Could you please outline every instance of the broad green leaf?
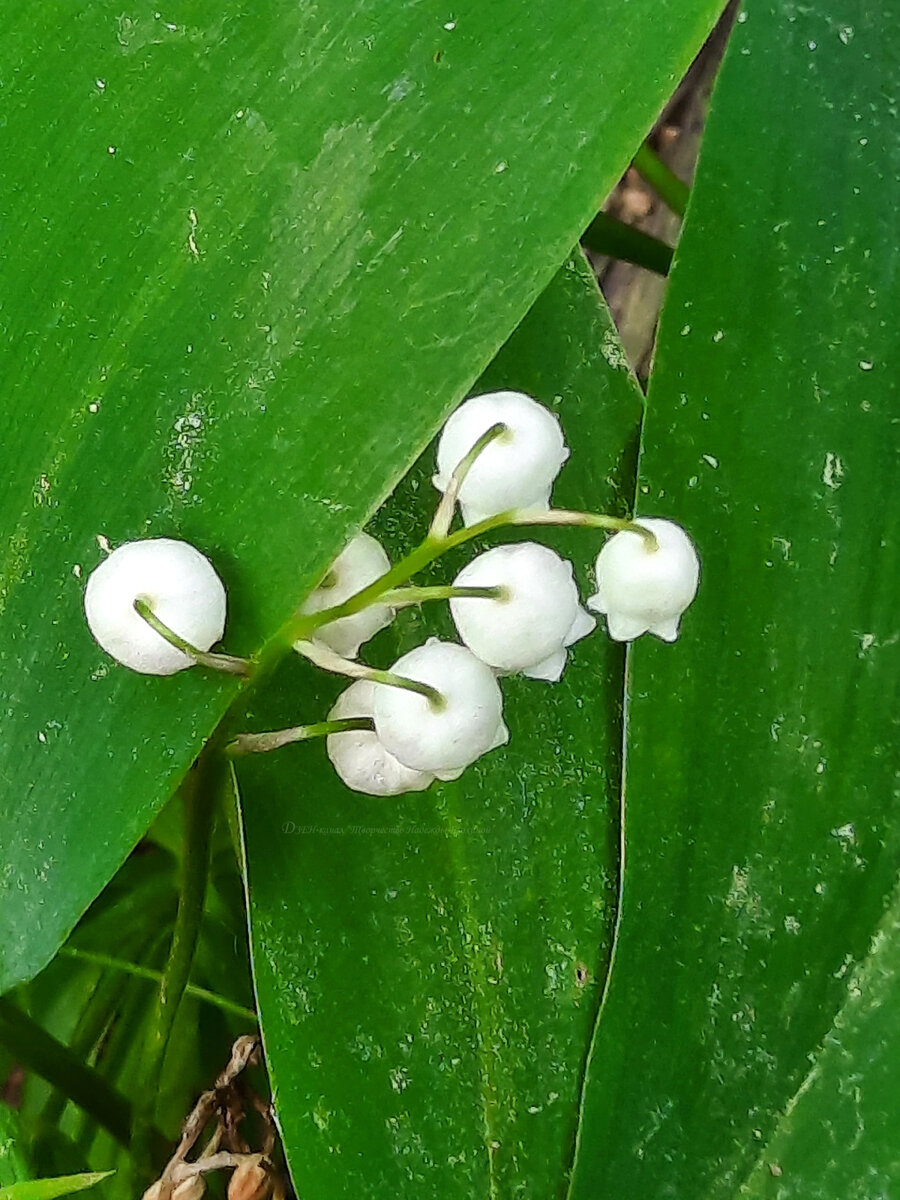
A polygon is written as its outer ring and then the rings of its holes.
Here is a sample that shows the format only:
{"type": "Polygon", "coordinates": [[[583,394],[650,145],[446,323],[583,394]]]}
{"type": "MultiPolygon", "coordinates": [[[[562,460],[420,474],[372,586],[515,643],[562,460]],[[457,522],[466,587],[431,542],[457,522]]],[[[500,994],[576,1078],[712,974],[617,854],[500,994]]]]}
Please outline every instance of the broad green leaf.
{"type": "Polygon", "coordinates": [[[897,892],[875,936],[868,956],[848,980],[845,1000],[811,1069],[786,1109],[740,1196],[752,1200],[864,1200],[876,1196],[890,1196],[900,1178],[900,1146],[896,1137],[897,1095],[896,1063],[900,1060],[900,1024],[897,1019],[898,980],[900,976],[900,897],[897,892]]]}
{"type": "Polygon", "coordinates": [[[696,539],[704,563],[700,592],[674,647],[644,638],[632,648],[628,681],[623,910],[610,988],[593,1043],[572,1195],[722,1200],[733,1195],[804,1079],[846,996],[846,972],[866,953],[897,870],[897,510],[894,502],[897,441],[896,317],[900,276],[890,195],[896,172],[895,112],[887,84],[900,44],[900,10],[828,3],[812,6],[750,0],[723,68],[665,312],[643,439],[639,509],[681,521],[696,539]]]}
{"type": "Polygon", "coordinates": [[[171,14],[144,0],[129,5],[44,0],[38,21],[28,6],[9,13],[1,51],[5,179],[0,214],[15,247],[0,268],[4,450],[0,487],[0,714],[0,810],[5,866],[0,878],[0,991],[42,967],[148,825],[232,701],[236,685],[197,671],[164,680],[143,679],[113,665],[91,640],[81,614],[83,580],[102,558],[97,540],[182,535],[212,556],[230,591],[229,649],[249,653],[267,644],[343,542],[374,510],[548,281],[620,172],[714,19],[721,0],[577,0],[565,8],[526,6],[498,14],[485,4],[370,0],[216,8],[185,0],[171,14]]]}
{"type": "Polygon", "coordinates": [[[62,1197],[91,1188],[104,1179],[109,1177],[111,1172],[103,1172],[83,1173],[59,1177],[22,1181],[0,1188],[0,1200],[58,1200],[62,1197]]]}
{"type": "MultiPolygon", "coordinates": [[[[321,744],[307,744],[237,762],[246,833],[255,975],[262,1027],[280,1124],[297,1192],[324,1196],[556,1196],[570,1164],[583,1065],[607,961],[616,897],[623,653],[597,633],[575,647],[562,681],[555,685],[517,678],[503,681],[510,743],[470,768],[458,783],[388,801],[351,794],[336,779],[321,744]]],[[[633,472],[640,399],[590,274],[572,263],[557,276],[480,382],[477,389],[523,388],[558,410],[573,451],[554,492],[558,505],[622,511],[633,472]]],[[[270,728],[323,717],[342,682],[323,678],[298,662],[287,667],[247,720],[250,728],[270,728]]],[[[376,528],[395,556],[422,535],[436,500],[431,451],[379,517],[376,528]]],[[[445,604],[402,613],[393,628],[367,649],[366,660],[383,666],[430,634],[453,636],[445,604]]],[[[573,559],[584,588],[601,538],[587,531],[541,531],[539,535],[573,559]]],[[[432,580],[451,580],[472,549],[434,567],[432,580]]]]}

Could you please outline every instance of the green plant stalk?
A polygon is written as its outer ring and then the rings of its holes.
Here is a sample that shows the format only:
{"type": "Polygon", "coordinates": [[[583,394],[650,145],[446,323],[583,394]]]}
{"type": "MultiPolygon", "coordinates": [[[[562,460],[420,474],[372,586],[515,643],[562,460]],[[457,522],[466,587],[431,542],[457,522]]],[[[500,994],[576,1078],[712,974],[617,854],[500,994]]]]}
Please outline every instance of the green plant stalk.
{"type": "MultiPolygon", "coordinates": [[[[139,980],[126,977],[122,982],[113,1021],[107,1031],[95,1065],[113,1085],[129,1087],[131,1081],[124,1069],[130,1057],[137,1055],[142,1058],[145,1051],[145,1039],[155,1001],[153,990],[144,988],[139,980]]],[[[164,1161],[169,1148],[167,1140],[146,1119],[138,1102],[133,1101],[132,1133],[130,1175],[140,1179],[142,1186],[133,1190],[136,1195],[145,1187],[157,1161],[164,1161]]],[[[93,1122],[83,1113],[79,1112],[80,1121],[74,1121],[70,1135],[80,1161],[88,1161],[97,1132],[93,1122]]],[[[148,941],[142,955],[149,961],[154,960],[161,949],[169,947],[173,921],[166,920],[148,941]]]]}
{"type": "MultiPolygon", "coordinates": [[[[294,648],[299,654],[324,670],[358,680],[367,680],[414,692],[424,697],[436,712],[445,706],[445,698],[439,690],[424,682],[388,671],[370,667],[355,660],[345,658],[323,643],[301,639],[294,643],[294,648]]],[[[297,729],[311,728],[302,726],[297,729]]]]}
{"type": "Polygon", "coordinates": [[[684,217],[691,191],[658,156],[644,143],[636,154],[632,165],[641,176],[658,194],[672,211],[680,217],[684,217]]]}
{"type": "Polygon", "coordinates": [[[308,639],[316,629],[332,621],[357,613],[382,598],[385,593],[396,590],[446,552],[494,530],[508,526],[553,525],[575,525],[613,532],[628,531],[638,533],[647,543],[650,549],[657,549],[656,539],[650,530],[630,520],[606,515],[553,509],[544,511],[508,510],[438,539],[428,534],[421,544],[378,579],[340,604],[313,614],[298,614],[287,623],[281,637],[294,642],[308,639]]]}
{"type": "Polygon", "coordinates": [[[132,1136],[132,1106],[129,1100],[110,1085],[104,1077],[87,1065],[63,1043],[57,1040],[6,996],[0,999],[0,1041],[24,1068],[34,1072],[60,1091],[126,1148],[130,1147],[132,1136]]]}
{"type": "Polygon", "coordinates": [[[186,823],[182,886],[168,959],[162,973],[151,1034],[146,1047],[144,1082],[146,1102],[145,1121],[152,1122],[166,1051],[177,1014],[188,984],[203,915],[209,869],[211,835],[221,763],[207,747],[181,786],[186,823]]]}
{"type": "MultiPolygon", "coordinates": [[[[146,966],[98,953],[70,948],[63,948],[60,952],[60,956],[78,960],[160,984],[163,978],[163,973],[146,966]]],[[[198,985],[189,983],[185,986],[184,994],[194,999],[205,1002],[233,1015],[241,1017],[254,1023],[258,1021],[257,1014],[252,1010],[198,985]]]]}
{"type": "Polygon", "coordinates": [[[140,596],[134,600],[133,607],[140,617],[169,644],[180,651],[200,665],[223,672],[240,676],[248,676],[252,670],[252,663],[248,660],[225,654],[202,651],[173,631],[156,615],[148,601],[140,596]]]}
{"type": "Polygon", "coordinates": [[[361,717],[325,721],[309,725],[292,727],[272,732],[239,734],[227,747],[227,753],[234,756],[256,753],[265,753],[293,743],[342,732],[361,730],[370,731],[374,730],[374,724],[371,718],[361,717]]]}
{"type": "Polygon", "coordinates": [[[427,601],[469,598],[478,598],[502,600],[506,590],[501,586],[472,586],[434,585],[432,586],[397,588],[382,594],[381,601],[394,607],[417,605],[427,601]]]}
{"type": "Polygon", "coordinates": [[[504,423],[498,422],[487,429],[478,439],[456,466],[452,472],[446,488],[438,504],[427,535],[436,540],[444,538],[448,535],[460,490],[471,468],[482,453],[493,441],[507,437],[511,431],[504,423]]]}
{"type": "MultiPolygon", "coordinates": [[[[112,1018],[119,989],[117,980],[107,977],[100,977],[87,1003],[82,1010],[73,1034],[69,1041],[69,1048],[79,1059],[88,1062],[94,1048],[112,1018]]],[[[65,1093],[58,1089],[52,1089],[40,1113],[39,1123],[44,1129],[56,1128],[70,1099],[65,1093]]],[[[75,957],[64,947],[59,954],[64,957],[75,957]]]]}
{"type": "Polygon", "coordinates": [[[599,212],[580,239],[582,244],[595,253],[604,255],[639,266],[662,276],[668,276],[674,252],[667,243],[644,232],[615,219],[604,212],[599,212]]]}

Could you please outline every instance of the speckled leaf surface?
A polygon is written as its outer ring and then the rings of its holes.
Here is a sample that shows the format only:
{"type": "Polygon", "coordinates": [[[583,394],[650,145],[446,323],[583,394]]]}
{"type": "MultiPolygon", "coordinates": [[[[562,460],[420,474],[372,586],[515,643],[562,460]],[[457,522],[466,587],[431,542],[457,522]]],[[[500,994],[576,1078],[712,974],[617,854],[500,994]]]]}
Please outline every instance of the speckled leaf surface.
{"type": "MultiPolygon", "coordinates": [[[[503,681],[510,744],[484,757],[456,783],[384,801],[351,793],[337,781],[321,745],[307,744],[237,763],[246,829],[252,938],[261,1021],[279,1120],[297,1191],[322,1196],[546,1197],[559,1194],[570,1166],[583,1066],[609,952],[617,886],[619,772],[624,654],[599,631],[576,647],[558,685],[517,678],[503,681]]],[[[503,386],[526,389],[559,411],[573,453],[554,490],[557,504],[622,512],[631,489],[640,400],[593,282],[580,262],[563,269],[478,384],[478,391],[503,386]]],[[[249,728],[271,728],[322,717],[342,683],[323,679],[299,662],[285,667],[274,691],[247,716],[249,728]]],[[[396,557],[423,532],[437,496],[430,484],[434,456],[430,451],[379,516],[376,528],[396,557]]],[[[454,636],[445,604],[407,611],[367,649],[366,660],[384,666],[431,634],[454,636]]],[[[570,530],[540,535],[574,560],[583,592],[601,538],[591,532],[570,530]]],[[[431,580],[450,580],[472,550],[433,566],[431,580]]]]}
{"type": "Polygon", "coordinates": [[[866,1200],[893,1195],[900,1179],[900,1146],[896,1134],[898,1099],[896,1065],[900,1058],[900,1023],[897,1018],[898,980],[900,976],[900,897],[896,892],[862,965],[847,974],[845,999],[807,1076],[787,1107],[740,1196],[749,1200],[866,1200]]]}
{"type": "Polygon", "coordinates": [[[4,177],[0,208],[8,249],[0,269],[3,468],[0,472],[0,829],[0,991],[41,968],[150,822],[232,700],[234,686],[200,674],[150,681],[113,667],[91,640],[80,615],[84,579],[101,558],[98,537],[115,544],[146,535],[182,535],[212,556],[230,591],[229,649],[254,652],[274,634],[347,535],[375,508],[544,287],[622,169],[717,12],[716,0],[528,6],[499,14],[482,4],[341,2],[211,6],[180,0],[165,12],[154,4],[47,2],[7,13],[0,59],[4,177]],[[617,53],[598,56],[598,39],[617,53]]]}
{"type": "MultiPolygon", "coordinates": [[[[893,85],[900,39],[900,12],[861,4],[805,6],[750,0],[723,67],[666,309],[643,439],[639,508],[682,521],[697,540],[703,559],[702,589],[674,648],[644,639],[632,651],[627,688],[624,905],[611,983],[591,1056],[573,1195],[721,1200],[734,1195],[818,1057],[847,994],[847,972],[866,954],[892,889],[900,855],[898,824],[897,436],[896,327],[899,275],[894,220],[898,163],[893,85]]],[[[822,1154],[834,1153],[823,1128],[822,1154]]]]}

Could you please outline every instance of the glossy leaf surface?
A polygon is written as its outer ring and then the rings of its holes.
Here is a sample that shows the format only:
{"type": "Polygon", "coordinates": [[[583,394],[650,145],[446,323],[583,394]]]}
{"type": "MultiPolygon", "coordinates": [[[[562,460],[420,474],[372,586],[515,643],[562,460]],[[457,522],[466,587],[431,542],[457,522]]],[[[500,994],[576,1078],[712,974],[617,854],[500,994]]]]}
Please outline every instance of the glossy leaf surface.
{"type": "MultiPolygon", "coordinates": [[[[858,4],[805,6],[750,0],[723,67],[665,312],[643,441],[639,508],[683,522],[699,544],[703,562],[702,588],[675,647],[643,639],[632,650],[627,691],[624,907],[610,989],[593,1046],[573,1194],[579,1200],[607,1195],[713,1200],[734,1196],[814,1062],[825,1065],[836,1050],[819,1050],[846,998],[846,973],[868,950],[897,870],[897,511],[894,500],[897,442],[896,329],[898,262],[888,190],[896,175],[895,113],[885,85],[900,44],[900,14],[858,4]]],[[[886,1162],[888,1148],[869,1146],[874,1162],[886,1162]]]]}
{"type": "Polygon", "coordinates": [[[896,895],[876,933],[866,960],[848,977],[846,998],[810,1071],[789,1104],[747,1184],[739,1194],[749,1200],[829,1200],[837,1195],[847,1200],[866,1200],[874,1196],[891,1196],[900,1178],[900,1145],[896,1136],[898,1101],[896,1065],[900,1057],[900,1024],[897,1020],[898,979],[900,975],[900,897],[896,895]]]}
{"type": "Polygon", "coordinates": [[[0,269],[4,450],[0,487],[0,810],[4,868],[0,878],[0,991],[36,973],[140,837],[232,700],[235,686],[196,671],[172,679],[142,679],[112,665],[90,638],[80,614],[84,579],[102,558],[98,540],[181,535],[212,556],[229,589],[228,649],[247,654],[270,640],[352,529],[367,519],[548,281],[624,165],[716,15],[716,0],[659,0],[625,8],[609,1],[511,10],[501,20],[485,5],[376,2],[211,7],[187,0],[167,14],[145,0],[123,8],[106,0],[75,8],[65,0],[46,0],[38,21],[28,7],[9,13],[1,54],[5,180],[0,215],[14,247],[0,269]],[[599,59],[597,38],[618,50],[599,59]]]}
{"type": "MultiPolygon", "coordinates": [[[[456,783],[384,801],[351,793],[336,779],[321,744],[307,744],[237,762],[247,839],[253,946],[260,1014],[277,1111],[296,1188],[324,1196],[550,1196],[558,1193],[570,1164],[583,1065],[606,965],[616,896],[623,650],[598,633],[575,646],[560,684],[516,678],[503,681],[510,744],[484,757],[456,783]]],[[[591,277],[581,263],[562,270],[481,380],[477,390],[523,388],[557,410],[573,451],[553,494],[557,505],[622,512],[630,487],[641,402],[591,277]]],[[[317,675],[298,662],[283,671],[278,687],[247,719],[256,730],[320,719],[343,684],[317,675]]],[[[436,500],[431,451],[385,508],[375,527],[395,557],[423,533],[436,500]]],[[[366,660],[385,666],[430,634],[454,637],[445,604],[406,611],[367,651],[366,660]]],[[[537,537],[574,559],[583,593],[601,536],[589,531],[539,531],[537,537]]],[[[431,581],[447,581],[474,552],[469,548],[432,568],[431,581]]]]}

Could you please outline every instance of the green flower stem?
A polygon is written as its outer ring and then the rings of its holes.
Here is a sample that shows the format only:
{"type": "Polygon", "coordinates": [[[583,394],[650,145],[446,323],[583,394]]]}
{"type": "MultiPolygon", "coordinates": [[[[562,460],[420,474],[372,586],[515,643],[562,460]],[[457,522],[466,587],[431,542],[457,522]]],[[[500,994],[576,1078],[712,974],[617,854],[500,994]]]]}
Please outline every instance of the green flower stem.
{"type": "MultiPolygon", "coordinates": [[[[59,951],[60,957],[67,957],[102,967],[114,972],[119,972],[160,984],[163,977],[162,973],[146,966],[94,952],[65,947],[59,951]]],[[[257,1014],[252,1010],[200,986],[188,983],[184,990],[184,994],[198,1000],[203,1001],[233,1015],[238,1016],[254,1024],[258,1022],[257,1014]]]]}
{"type": "Polygon", "coordinates": [[[181,890],[169,955],[162,974],[150,1035],[146,1047],[142,1088],[146,1101],[147,1116],[152,1119],[167,1048],[178,1011],[189,980],[203,915],[210,859],[211,832],[223,761],[206,748],[181,785],[186,825],[181,890]]]}
{"type": "Polygon", "coordinates": [[[405,585],[411,577],[429,565],[447,551],[465,543],[484,533],[507,524],[512,513],[508,512],[484,520],[476,524],[440,538],[427,535],[421,544],[378,579],[340,604],[313,614],[298,614],[287,624],[282,636],[294,643],[308,639],[315,630],[328,623],[341,617],[352,615],[380,600],[384,593],[405,585]]]}
{"type": "Polygon", "coordinates": [[[344,658],[323,644],[315,641],[299,640],[293,645],[296,651],[311,662],[325,670],[355,679],[363,679],[415,692],[425,697],[434,709],[439,710],[445,706],[444,697],[439,690],[426,683],[389,672],[370,667],[356,661],[344,658]]]}
{"type": "Polygon", "coordinates": [[[130,1147],[132,1132],[132,1107],[130,1101],[109,1084],[106,1079],[45,1030],[6,996],[0,999],[0,1042],[25,1069],[40,1076],[60,1091],[126,1148],[130,1147]]]}
{"type": "Polygon", "coordinates": [[[472,466],[487,446],[510,432],[509,428],[501,422],[493,425],[477,440],[469,451],[453,470],[447,487],[438,505],[428,533],[429,538],[439,540],[446,537],[449,531],[461,487],[472,466]]]}
{"type": "MultiPolygon", "coordinates": [[[[295,616],[286,626],[283,636],[294,642],[304,642],[320,627],[332,621],[354,614],[383,599],[386,593],[396,592],[413,576],[448,551],[502,527],[536,525],[563,525],[599,528],[612,532],[627,531],[638,533],[646,542],[648,549],[656,550],[658,545],[655,535],[643,526],[631,520],[606,515],[551,509],[546,511],[530,510],[508,510],[437,539],[428,534],[420,545],[377,580],[340,604],[313,614],[295,616]]],[[[370,677],[369,670],[356,662],[357,678],[370,677]]]]}
{"type": "Polygon", "coordinates": [[[654,552],[660,548],[657,539],[651,530],[636,522],[603,514],[596,514],[560,509],[550,509],[543,512],[525,512],[514,514],[508,524],[519,525],[537,525],[578,526],[588,528],[598,528],[612,532],[620,532],[625,531],[639,534],[645,542],[647,549],[654,552]]]}
{"type": "Polygon", "coordinates": [[[251,672],[252,666],[249,660],[223,654],[201,651],[172,630],[159,619],[146,599],[139,596],[134,601],[134,609],[143,620],[169,644],[191,658],[199,665],[223,672],[247,677],[251,672]]]}
{"type": "Polygon", "coordinates": [[[470,586],[437,585],[432,586],[397,588],[384,593],[381,597],[382,602],[397,607],[415,605],[432,600],[445,600],[463,598],[478,598],[502,600],[506,597],[506,589],[502,586],[470,586]]]}
{"type": "Polygon", "coordinates": [[[599,212],[582,236],[581,241],[587,248],[597,254],[601,254],[642,267],[661,276],[668,276],[674,252],[667,243],[640,230],[615,219],[604,212],[599,212]]]}
{"type": "Polygon", "coordinates": [[[233,756],[268,752],[290,744],[336,733],[362,730],[373,731],[374,724],[371,718],[360,717],[326,721],[308,725],[293,727],[271,732],[239,734],[227,747],[227,753],[233,756]]]}
{"type": "Polygon", "coordinates": [[[633,163],[634,168],[642,177],[658,194],[672,211],[680,217],[684,217],[690,194],[690,190],[652,150],[645,142],[635,156],[633,163]]]}

